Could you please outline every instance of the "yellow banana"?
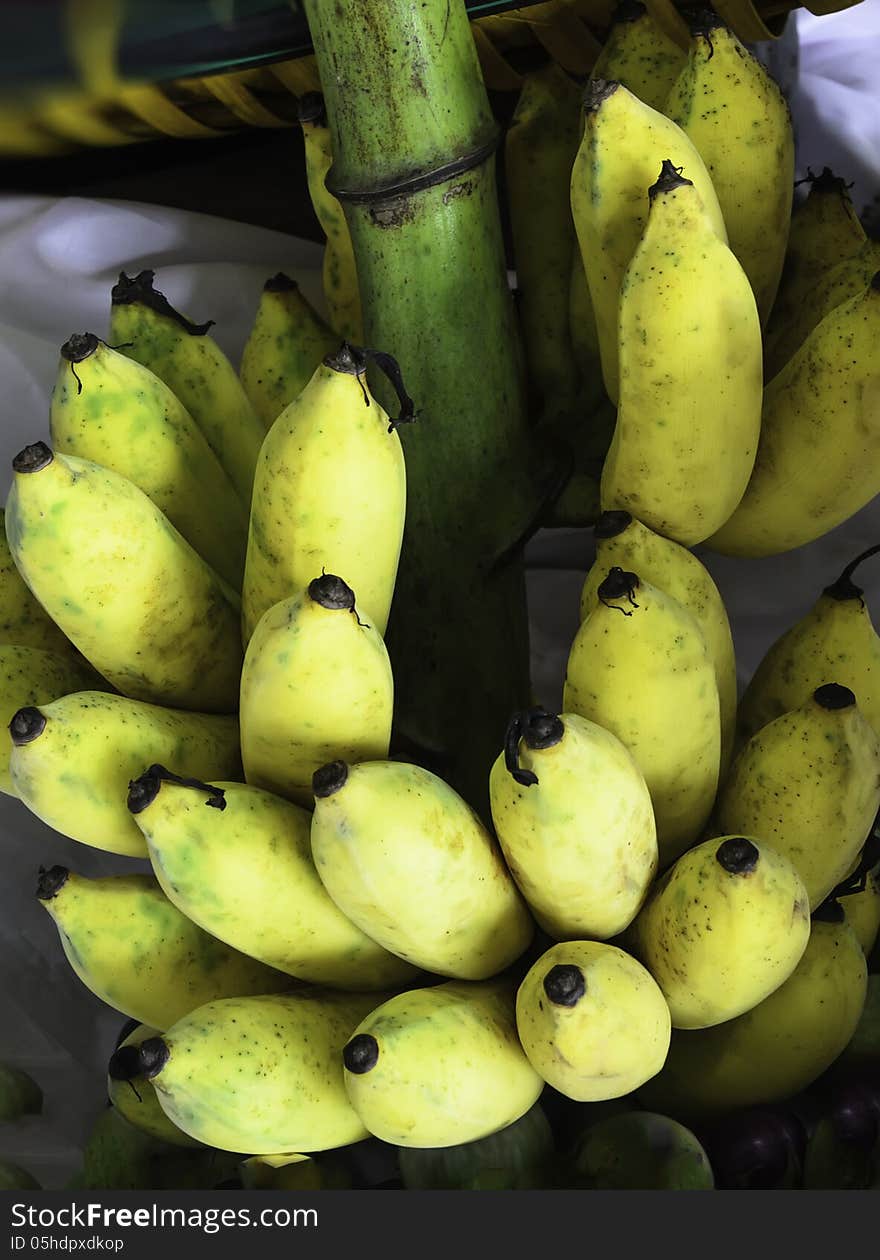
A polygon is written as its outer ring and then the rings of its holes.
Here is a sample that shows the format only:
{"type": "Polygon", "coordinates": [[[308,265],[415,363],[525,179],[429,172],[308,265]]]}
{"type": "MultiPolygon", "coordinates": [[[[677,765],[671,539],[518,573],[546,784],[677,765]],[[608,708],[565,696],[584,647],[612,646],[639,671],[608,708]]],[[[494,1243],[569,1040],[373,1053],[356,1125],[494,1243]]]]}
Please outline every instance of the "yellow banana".
{"type": "Polygon", "coordinates": [[[639,1104],[694,1121],[741,1109],[784,1102],[814,1082],[845,1048],[855,1030],[865,1002],[867,978],[864,956],[851,928],[833,911],[829,922],[814,917],[807,946],[795,969],[779,987],[748,1011],[717,1026],[694,1031],[673,1031],[669,1055],[661,1071],[639,1091],[639,1104]]]}
{"type": "Polygon", "coordinates": [[[337,348],[339,338],[313,309],[295,281],[280,272],[265,282],[254,322],[244,347],[239,370],[241,382],[255,412],[267,430],[281,412],[303,389],[324,357],[337,348]]]}
{"type": "Polygon", "coordinates": [[[331,901],[316,872],[310,849],[310,815],[302,808],[258,788],[235,783],[200,784],[153,765],[129,785],[128,807],[145,840],[154,871],[167,898],[194,923],[235,949],[297,979],[354,990],[379,989],[413,979],[414,968],[384,950],[355,927],[331,901]]]}
{"type": "Polygon", "coordinates": [[[324,294],[327,305],[329,323],[339,337],[359,345],[363,342],[362,313],[355,257],[348,227],[342,207],[334,195],[326,188],[326,177],[332,162],[331,136],[321,93],[309,92],[299,99],[298,114],[304,141],[307,183],[310,199],[317,218],[326,238],[322,269],[324,294]]]}
{"type": "Polygon", "coordinates": [[[508,726],[505,749],[490,771],[490,803],[493,822],[507,865],[541,928],[556,940],[607,939],[626,929],[641,906],[657,868],[658,854],[653,808],[645,780],[625,746],[611,732],[575,714],[552,715],[542,708],[515,715],[508,726]]]}
{"type": "Polygon", "coordinates": [[[185,1133],[166,1116],[159,1103],[152,1082],[141,1074],[137,1050],[143,1041],[160,1035],[160,1030],[140,1023],[119,1045],[109,1061],[107,1083],[108,1097],[115,1110],[129,1123],[143,1132],[161,1141],[185,1147],[198,1147],[202,1144],[185,1133]]]}
{"type": "Polygon", "coordinates": [[[240,778],[239,727],[234,716],[183,712],[92,690],[78,690],[17,711],[10,722],[11,741],[10,772],[16,790],[33,814],[60,833],[95,848],[144,859],[148,853],[141,833],[126,809],[126,793],[130,780],[153,762],[173,760],[180,773],[203,778],[240,778]]]}
{"type": "Polygon", "coordinates": [[[519,957],[531,941],[534,925],[494,841],[472,808],[438,776],[416,765],[391,761],[366,762],[350,766],[336,760],[316,772],[313,782],[315,805],[311,828],[312,851],[319,875],[335,903],[357,926],[385,948],[428,972],[479,981],[495,975],[519,957]]]}
{"type": "Polygon", "coordinates": [[[256,473],[242,599],[243,638],[246,645],[264,612],[279,601],[300,593],[321,569],[342,575],[356,592],[363,617],[384,636],[393,596],[405,518],[406,484],[404,456],[396,425],[370,393],[364,377],[366,363],[362,354],[344,343],[338,353],[322,362],[303,391],[278,417],[264,441],[256,473]]]}
{"type": "Polygon", "coordinates": [[[113,470],[139,486],[210,566],[238,592],[241,586],[247,537],[247,517],[233,487],[198,426],[168,386],[148,368],[101,342],[94,334],[75,334],[61,347],[61,360],[51,401],[50,434],[55,451],[85,459],[113,470]]]}
{"type": "Polygon", "coordinates": [[[111,293],[110,340],[138,362],[151,369],[173,391],[202,432],[246,509],[250,508],[254,471],[265,429],[255,413],[232,364],[208,332],[214,321],[196,325],[172,307],[165,296],[153,287],[154,271],[145,269],[132,278],[122,272],[111,293]]]}
{"type": "Polygon", "coordinates": [[[243,996],[209,1001],[169,1026],[162,1036],[142,1042],[136,1070],[153,1082],[160,1105],[170,1120],[192,1137],[216,1149],[257,1154],[320,1151],[360,1141],[369,1135],[345,1095],[341,1052],[354,1027],[381,998],[375,994],[333,993],[310,989],[287,994],[243,996]]]}
{"type": "Polygon", "coordinates": [[[595,560],[586,576],[580,598],[580,616],[581,622],[598,604],[598,588],[612,566],[635,572],[684,606],[694,617],[702,630],[714,668],[719,697],[721,732],[721,778],[725,773],[732,755],[737,711],[737,669],[730,623],[720,592],[709,571],[692,551],[652,530],[626,511],[610,511],[602,514],[594,526],[595,560]]]}
{"type": "Polygon", "coordinates": [[[765,388],[760,438],[753,473],[741,502],[726,523],[706,543],[721,554],[752,556],[776,555],[815,540],[846,520],[880,492],[880,367],[875,350],[880,331],[880,270],[862,294],[840,304],[817,325],[791,359],[765,388]]]}
{"type": "Polygon", "coordinates": [[[672,596],[635,574],[614,566],[597,589],[598,603],[580,625],[568,657],[563,696],[563,711],[584,717],[614,733],[629,751],[649,787],[655,815],[661,871],[697,840],[708,818],[716,794],[720,765],[720,704],[714,669],[701,628],[690,612],[672,596]]]}
{"type": "Polygon", "coordinates": [[[650,208],[646,228],[621,281],[618,325],[619,405],[615,430],[602,472],[600,497],[603,510],[625,508],[657,532],[690,547],[704,540],[728,520],[746,490],[758,447],[762,398],[762,344],[758,314],[749,282],[738,260],[719,236],[695,186],[664,159],[658,180],[649,190],[650,208]]]}
{"type": "Polygon", "coordinates": [[[624,939],[658,983],[669,1005],[673,1028],[694,1029],[716,1026],[753,1008],[788,978],[804,953],[810,933],[808,898],[804,883],[789,860],[761,840],[740,836],[727,836],[702,842],[684,853],[656,884],[646,903],[624,939]]]}
{"type": "Polygon", "coordinates": [[[6,536],[5,511],[0,507],[0,644],[10,644],[37,648],[84,663],[80,653],[42,607],[24,581],[14,562],[6,536]]]}
{"type": "Polygon", "coordinates": [[[794,138],[789,107],[776,81],[717,14],[706,8],[690,21],[691,43],[688,58],[663,107],[665,113],[686,132],[706,164],[724,217],[731,250],[741,264],[753,290],[762,327],[766,325],[780,281],[790,224],[794,174],[794,138]]]}
{"type": "Polygon", "coordinates": [[[394,691],[391,666],[383,639],[376,628],[360,618],[352,589],[338,576],[327,573],[312,580],[305,591],[276,603],[262,615],[248,644],[241,676],[240,715],[243,761],[247,782],[309,807],[313,804],[312,775],[321,766],[338,757],[349,762],[386,759],[389,751],[394,691]]]}
{"type": "Polygon", "coordinates": [[[671,1031],[670,1010],[659,987],[644,966],[620,948],[588,940],[574,940],[554,945],[534,963],[518,989],[516,1005],[517,1032],[529,1061],[547,1083],[567,1097],[582,1102],[600,1102],[630,1094],[659,1071],[668,1053],[671,1031]]]}
{"type": "Polygon", "coordinates": [[[720,207],[704,162],[686,134],[664,115],[649,107],[616,81],[592,79],[587,92],[583,136],[572,168],[571,205],[580,252],[592,300],[606,392],[613,403],[618,402],[618,306],[622,277],[640,241],[649,212],[648,189],[655,181],[662,161],[667,158],[693,182],[721,241],[728,240],[720,207]]]}
{"type": "Polygon", "coordinates": [[[195,1008],[218,997],[277,992],[294,984],[289,977],[239,953],[204,932],[181,913],[165,896],[151,873],[85,878],[58,865],[40,872],[37,896],[56,924],[65,956],[82,983],[104,1002],[133,1019],[153,1027],[166,1028],[195,1008]]]}
{"type": "Polygon", "coordinates": [[[508,978],[475,983],[455,981],[398,995],[375,1008],[357,1027],[343,1049],[345,1087],[351,1103],[368,1131],[381,1140],[402,1147],[445,1147],[478,1140],[516,1121],[535,1103],[545,1084],[526,1058],[516,1033],[514,983],[508,978]]]}
{"type": "Polygon", "coordinates": [[[852,927],[866,958],[870,955],[880,935],[880,864],[876,864],[872,870],[866,872],[864,887],[861,891],[840,897],[840,903],[844,911],[847,923],[852,927]]]}
{"type": "Polygon", "coordinates": [[[6,503],[6,532],[13,559],[34,595],[91,664],[118,690],[132,698],[210,712],[233,712],[237,706],[242,652],[235,594],[198,555],[143,492],[120,474],[87,460],[55,453],[42,441],[25,447],[13,460],[14,481],[6,503]]]}
{"type": "Polygon", "coordinates": [[[621,0],[614,11],[612,24],[592,72],[592,78],[617,81],[651,108],[663,113],[665,103],[672,86],[687,60],[685,51],[668,36],[645,6],[637,0],[621,0]]]}
{"type": "Polygon", "coordinates": [[[737,832],[760,836],[792,862],[806,886],[812,910],[821,903],[850,870],[880,808],[880,738],[861,713],[852,690],[831,681],[819,687],[805,704],[773,720],[756,733],[738,753],[716,803],[717,825],[726,834],[737,832]]]}

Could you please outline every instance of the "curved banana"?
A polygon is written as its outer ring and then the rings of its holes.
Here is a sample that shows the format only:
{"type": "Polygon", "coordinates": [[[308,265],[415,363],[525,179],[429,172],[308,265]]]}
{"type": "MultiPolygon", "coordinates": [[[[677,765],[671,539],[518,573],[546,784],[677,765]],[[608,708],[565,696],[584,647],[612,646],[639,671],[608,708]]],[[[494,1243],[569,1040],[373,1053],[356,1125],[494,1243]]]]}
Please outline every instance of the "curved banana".
{"type": "Polygon", "coordinates": [[[621,281],[618,321],[619,404],[615,430],[602,471],[600,497],[603,510],[625,508],[658,533],[690,547],[701,542],[726,522],[746,491],[758,447],[762,399],[762,344],[758,314],[750,284],[736,256],[718,236],[697,189],[664,158],[659,177],[649,190],[650,209],[645,230],[621,281]]]}
{"type": "Polygon", "coordinates": [[[232,716],[184,712],[92,690],[70,689],[76,692],[18,709],[9,725],[12,742],[10,772],[15,789],[32,813],[61,834],[98,849],[140,858],[148,856],[142,834],[125,807],[129,782],[152,763],[173,760],[180,773],[201,778],[241,778],[238,721],[232,716]]]}
{"type": "Polygon", "coordinates": [[[118,690],[132,698],[188,709],[232,713],[237,707],[242,653],[236,597],[139,488],[118,473],[87,460],[55,453],[42,441],[25,447],[13,460],[14,480],[6,504],[6,532],[13,559],[34,595],[91,664],[118,690]]]}
{"type": "Polygon", "coordinates": [[[38,648],[83,663],[82,656],[33,595],[15,565],[6,536],[5,511],[0,507],[0,643],[38,648]]]}
{"type": "Polygon", "coordinates": [[[617,82],[592,79],[584,103],[584,131],[572,169],[571,205],[580,252],[592,300],[606,392],[613,403],[618,402],[618,311],[621,281],[641,238],[649,213],[648,189],[655,181],[662,161],[667,158],[693,182],[720,239],[727,240],[723,217],[708,173],[700,155],[685,133],[663,114],[651,108],[617,82]]]}
{"type": "Polygon", "coordinates": [[[434,974],[481,981],[498,973],[522,954],[532,938],[534,925],[494,841],[472,808],[438,776],[414,764],[390,761],[365,762],[351,766],[336,760],[316,772],[313,783],[315,805],[311,828],[311,846],[318,873],[334,902],[360,929],[391,952],[434,974]]]}
{"type": "Polygon", "coordinates": [[[699,1029],[721,1024],[753,1008],[788,978],[802,957],[811,932],[807,893],[800,876],[789,860],[764,842],[744,836],[727,836],[702,842],[682,855],[656,886],[627,934],[626,942],[656,980],[669,1005],[674,1029],[699,1029]]]}
{"type": "Polygon", "coordinates": [[[294,280],[280,272],[265,282],[254,321],[243,350],[239,370],[240,380],[255,412],[267,430],[284,408],[290,404],[306,385],[323,358],[338,347],[339,338],[312,307],[294,280]]]}
{"type": "Polygon", "coordinates": [[[630,752],[650,791],[656,822],[661,871],[697,840],[708,818],[716,793],[720,767],[720,705],[713,664],[701,628],[690,612],[673,597],[634,573],[613,566],[597,589],[598,603],[581,624],[568,655],[562,709],[591,720],[614,734],[630,752]]]}
{"type": "Polygon", "coordinates": [[[380,1140],[402,1147],[447,1147],[480,1139],[516,1121],[535,1103],[545,1084],[524,1054],[516,1033],[515,986],[509,978],[473,983],[456,981],[400,994],[379,1005],[353,1031],[343,1050],[344,1080],[348,1098],[368,1131],[380,1140]]]}
{"type": "Polygon", "coordinates": [[[815,540],[846,520],[880,492],[880,368],[875,349],[880,332],[880,270],[862,294],[840,304],[818,324],[785,366],[765,388],[760,438],[753,473],[741,502],[726,523],[706,541],[710,548],[728,555],[761,556],[777,554],[815,540]]]}
{"type": "Polygon", "coordinates": [[[319,92],[309,92],[300,97],[298,104],[298,118],[303,134],[308,192],[314,211],[326,238],[322,268],[324,294],[327,305],[329,323],[338,336],[359,345],[363,342],[362,314],[355,256],[347,223],[342,206],[326,186],[326,177],[332,163],[331,133],[327,121],[323,97],[319,92]]]}
{"type": "Polygon", "coordinates": [[[140,1073],[138,1049],[143,1041],[160,1035],[160,1030],[140,1023],[120,1044],[111,1056],[108,1067],[107,1084],[108,1097],[116,1112],[137,1129],[163,1142],[186,1147],[199,1147],[203,1144],[192,1138],[170,1120],[160,1106],[153,1083],[140,1073]]]}
{"type": "Polygon", "coordinates": [[[867,977],[864,955],[850,927],[833,911],[828,920],[813,918],[808,943],[796,967],[780,986],[745,1013],[711,1028],[673,1032],[668,1059],[660,1072],[639,1091],[639,1104],[690,1120],[698,1120],[739,1109],[780,1103],[802,1092],[836,1060],[854,1034],[865,1002],[867,977]]]}
{"type": "Polygon", "coordinates": [[[308,384],[276,420],[264,441],[256,471],[242,599],[243,638],[246,645],[263,613],[279,601],[300,593],[321,569],[342,575],[355,591],[364,617],[384,636],[391,605],[402,540],[406,503],[406,475],[403,451],[395,425],[369,391],[365,378],[365,356],[345,344],[318,367],[308,384]]]}
{"type": "Polygon", "coordinates": [[[612,566],[639,573],[646,581],[668,594],[691,613],[702,630],[714,669],[719,695],[721,734],[721,775],[722,779],[732,756],[737,710],[737,669],[730,623],[720,592],[709,571],[692,551],[652,530],[626,511],[603,512],[594,526],[595,560],[586,576],[580,598],[580,621],[599,604],[597,590],[612,566]]]}
{"type": "Polygon", "coordinates": [[[338,758],[350,762],[385,759],[389,753],[394,691],[392,672],[385,644],[377,629],[359,617],[353,591],[340,577],[327,573],[312,579],[305,591],[276,603],[262,615],[248,643],[241,677],[240,710],[242,756],[247,782],[309,807],[313,805],[312,776],[319,767],[338,758]]]}
{"type": "Polygon", "coordinates": [[[417,972],[408,964],[385,951],[350,922],[330,899],[315,870],[310,847],[311,816],[302,808],[258,788],[235,783],[200,784],[155,765],[130,783],[127,805],[147,844],[153,869],[167,898],[194,923],[233,948],[299,980],[353,990],[381,989],[413,979],[417,972]]]}
{"type": "Polygon", "coordinates": [[[159,376],[178,398],[202,432],[246,509],[250,509],[254,471],[265,429],[255,413],[232,364],[208,332],[214,321],[196,325],[172,307],[165,296],[153,287],[154,271],[145,269],[132,278],[122,272],[111,293],[110,339],[118,348],[159,376]]]}
{"type": "Polygon", "coordinates": [[[152,1027],[166,1028],[197,1007],[218,997],[277,992],[294,984],[289,977],[235,951],[203,931],[182,914],[166,897],[151,873],[86,878],[57,865],[40,871],[37,896],[56,924],[65,956],[82,983],[104,1002],[128,1016],[152,1027]]]}
{"type": "Polygon", "coordinates": [[[852,928],[866,957],[870,956],[880,935],[880,863],[865,874],[865,884],[862,890],[839,898],[847,922],[852,928]]]}
{"type": "Polygon", "coordinates": [[[807,888],[811,909],[819,905],[850,870],[880,809],[880,739],[863,715],[851,689],[830,681],[818,688],[804,705],[773,720],[756,733],[738,753],[716,804],[717,825],[725,835],[740,831],[761,837],[792,862],[807,888]]]}
{"type": "Polygon", "coordinates": [[[657,983],[638,961],[618,947],[589,940],[574,940],[553,945],[533,964],[520,985],[516,1001],[517,1032],[530,1063],[547,1083],[566,1097],[582,1102],[598,1102],[627,1096],[660,1070],[668,1053],[671,1031],[670,1010],[657,983]]]}
{"type": "Polygon", "coordinates": [[[233,487],[198,426],[168,386],[148,368],[101,342],[93,333],[74,334],[63,346],[50,409],[50,436],[55,451],[103,465],[127,478],[142,490],[209,565],[238,592],[241,586],[247,537],[247,516],[233,487]]]}
{"type": "Polygon", "coordinates": [[[612,23],[592,72],[592,78],[617,81],[651,108],[663,113],[666,100],[675,81],[687,60],[686,52],[667,35],[644,5],[637,0],[620,0],[613,12],[612,23]]]}
{"type": "Polygon", "coordinates": [[[670,92],[663,111],[685,131],[701,155],[711,177],[726,224],[730,248],[739,261],[753,289],[762,328],[766,324],[775,299],[784,261],[792,207],[794,172],[794,138],[789,107],[775,80],[714,11],[704,8],[690,21],[691,44],[687,61],[670,92]]]}
{"type": "Polygon", "coordinates": [[[493,823],[508,867],[541,928],[556,940],[607,939],[626,929],[641,906],[657,868],[658,854],[654,815],[647,784],[629,752],[614,734],[576,714],[553,715],[540,708],[512,717],[504,748],[490,771],[490,803],[493,823]]]}

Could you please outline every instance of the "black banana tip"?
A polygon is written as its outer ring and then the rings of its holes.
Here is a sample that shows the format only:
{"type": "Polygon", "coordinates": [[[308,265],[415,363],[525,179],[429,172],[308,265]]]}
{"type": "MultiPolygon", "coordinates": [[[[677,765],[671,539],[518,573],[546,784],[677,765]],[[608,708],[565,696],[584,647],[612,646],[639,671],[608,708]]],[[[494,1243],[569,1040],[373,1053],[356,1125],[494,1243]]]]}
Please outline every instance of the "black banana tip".
{"type": "Polygon", "coordinates": [[[716,852],[716,860],[726,872],[733,874],[748,874],[755,870],[760,854],[756,845],[748,839],[743,837],[729,837],[719,846],[716,852]]]}
{"type": "Polygon", "coordinates": [[[377,1041],[371,1034],[359,1034],[351,1039],[345,1046],[343,1050],[343,1060],[345,1068],[350,1072],[357,1075],[364,1074],[374,1068],[379,1059],[379,1049],[377,1041]]]}
{"type": "Polygon", "coordinates": [[[155,289],[153,283],[155,272],[145,268],[133,277],[128,277],[124,271],[120,273],[118,281],[111,290],[111,305],[125,305],[138,304],[177,323],[184,331],[193,336],[204,336],[215,323],[213,319],[200,324],[193,323],[174,308],[163,293],[155,289]]]}
{"type": "Polygon", "coordinates": [[[560,716],[538,709],[527,713],[524,720],[522,730],[522,737],[528,748],[532,750],[541,750],[549,748],[559,743],[563,737],[566,730],[560,716]]]}
{"type": "MultiPolygon", "coordinates": [[[[635,600],[635,592],[641,583],[637,574],[624,570],[619,566],[612,566],[607,575],[599,585],[597,589],[598,599],[604,604],[616,607],[611,601],[626,599],[634,607],[639,607],[635,600]]],[[[627,615],[632,615],[624,609],[620,609],[627,615]]]]}
{"type": "Polygon", "coordinates": [[[336,760],[326,764],[315,771],[312,777],[312,789],[316,798],[325,798],[332,795],[343,787],[347,780],[349,773],[349,766],[342,760],[336,760]]]}
{"type": "Polygon", "coordinates": [[[334,371],[351,375],[362,375],[366,368],[366,361],[363,355],[347,341],[343,341],[338,350],[326,356],[323,360],[323,365],[334,371]]]}
{"type": "Polygon", "coordinates": [[[602,513],[597,520],[593,528],[594,537],[599,540],[608,539],[619,535],[631,524],[633,519],[630,513],[623,510],[610,510],[602,513]]]}
{"type": "Polygon", "coordinates": [[[706,7],[704,8],[697,8],[683,14],[687,23],[691,36],[695,38],[709,36],[714,30],[727,27],[724,21],[712,8],[706,7]]]}
{"type": "Polygon", "coordinates": [[[157,774],[154,767],[151,767],[137,778],[129,782],[127,801],[127,808],[133,814],[138,814],[148,807],[156,798],[160,792],[162,781],[161,775],[157,774]]]}
{"type": "Polygon", "coordinates": [[[59,865],[55,865],[49,868],[39,867],[36,896],[41,901],[48,901],[55,897],[67,881],[70,873],[68,869],[59,865]]]}
{"type": "Polygon", "coordinates": [[[682,167],[677,167],[668,159],[663,159],[660,174],[657,180],[648,190],[649,201],[653,202],[658,195],[668,193],[682,186],[693,186],[693,182],[681,176],[682,167]]]}
{"type": "Polygon", "coordinates": [[[296,281],[285,273],[279,271],[265,282],[264,287],[264,292],[285,292],[296,291],[299,287],[296,281]]]}
{"type": "Polygon", "coordinates": [[[326,124],[326,109],[323,95],[319,92],[308,92],[299,98],[297,104],[297,118],[300,123],[317,123],[321,125],[326,124]]]}
{"type": "Polygon", "coordinates": [[[323,573],[320,577],[313,579],[308,585],[308,595],[315,602],[327,609],[352,611],[355,607],[355,595],[349,586],[339,577],[333,574],[323,573]]]}
{"type": "Polygon", "coordinates": [[[586,990],[585,978],[580,967],[572,964],[559,964],[552,967],[545,977],[543,983],[543,989],[548,999],[555,1005],[570,1007],[575,1006],[585,994],[586,990]]]}
{"type": "Polygon", "coordinates": [[[160,1037],[146,1039],[137,1049],[138,1053],[138,1074],[143,1076],[147,1079],[152,1079],[160,1073],[170,1058],[170,1050],[166,1042],[160,1037]]]}
{"type": "Polygon", "coordinates": [[[591,79],[587,84],[584,92],[583,105],[585,112],[590,113],[598,111],[602,104],[612,96],[621,85],[617,80],[591,79]]]}
{"type": "Polygon", "coordinates": [[[856,697],[852,690],[845,686],[835,683],[829,683],[821,686],[814,691],[812,699],[821,707],[830,711],[840,710],[854,706],[856,702],[856,697]]]}
{"type": "Polygon", "coordinates": [[[108,1065],[108,1074],[113,1081],[130,1081],[141,1075],[140,1046],[128,1044],[117,1048],[111,1056],[108,1065]]]}
{"type": "Polygon", "coordinates": [[[8,728],[12,743],[16,748],[25,745],[40,737],[47,724],[47,719],[40,709],[32,706],[27,706],[19,709],[13,716],[9,723],[8,728]]]}
{"type": "Polygon", "coordinates": [[[13,459],[12,466],[15,473],[33,473],[38,471],[50,464],[54,458],[52,450],[45,442],[39,441],[24,447],[13,459]]]}

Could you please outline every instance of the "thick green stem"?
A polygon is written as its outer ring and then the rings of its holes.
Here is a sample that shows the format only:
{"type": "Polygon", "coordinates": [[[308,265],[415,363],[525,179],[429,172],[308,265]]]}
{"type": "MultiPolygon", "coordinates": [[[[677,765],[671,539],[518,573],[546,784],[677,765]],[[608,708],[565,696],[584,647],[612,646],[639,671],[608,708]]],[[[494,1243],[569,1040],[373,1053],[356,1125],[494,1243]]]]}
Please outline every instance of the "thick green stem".
{"type": "Polygon", "coordinates": [[[564,474],[557,451],[533,447],[527,424],[522,357],[507,276],[495,186],[494,149],[498,136],[484,89],[463,0],[334,0],[305,0],[333,139],[334,160],[327,182],[344,207],[354,247],[368,344],[396,355],[417,410],[417,422],[401,431],[406,456],[408,496],[406,531],[388,637],[396,685],[397,731],[402,752],[435,769],[485,813],[489,767],[501,748],[509,714],[529,702],[527,616],[521,540],[564,474]]]}

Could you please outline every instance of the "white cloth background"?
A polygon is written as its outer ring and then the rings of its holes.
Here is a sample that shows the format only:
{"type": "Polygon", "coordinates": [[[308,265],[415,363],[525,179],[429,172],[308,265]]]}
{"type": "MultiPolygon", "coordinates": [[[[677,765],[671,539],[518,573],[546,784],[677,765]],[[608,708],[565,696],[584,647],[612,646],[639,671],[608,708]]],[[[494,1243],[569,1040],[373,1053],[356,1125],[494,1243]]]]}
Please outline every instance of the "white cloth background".
{"type": "MultiPolygon", "coordinates": [[[[129,202],[9,197],[0,200],[0,493],[6,500],[12,457],[25,443],[48,437],[48,403],[62,342],[73,332],[107,333],[110,288],[120,271],[154,267],[160,289],[195,320],[214,318],[217,342],[237,361],[265,279],[280,268],[297,277],[307,295],[320,306],[320,250],[309,242],[215,218],[129,202]]],[[[0,1129],[0,1156],[26,1165],[47,1187],[59,1187],[76,1168],[83,1139],[105,1097],[103,1071],[122,1020],[81,986],[64,959],[54,926],[34,897],[37,867],[61,862],[90,875],[135,869],[132,863],[72,842],[42,826],[18,801],[3,796],[0,800],[0,1058],[30,1070],[46,1091],[45,1114],[0,1129]]],[[[880,0],[867,1],[841,14],[816,20],[804,12],[798,15],[800,75],[792,100],[799,140],[799,171],[828,164],[856,183],[857,205],[870,203],[880,188],[880,93],[870,49],[880,29],[880,0]]],[[[822,540],[783,556],[745,562],[700,552],[721,588],[731,616],[742,683],[773,639],[806,611],[822,589],[858,551],[880,539],[880,506],[876,502],[822,540]]],[[[589,530],[539,532],[528,549],[534,687],[543,704],[559,706],[566,654],[576,628],[579,590],[593,553],[589,530]]],[[[880,606],[880,565],[868,563],[858,577],[875,609],[880,606]]]]}

